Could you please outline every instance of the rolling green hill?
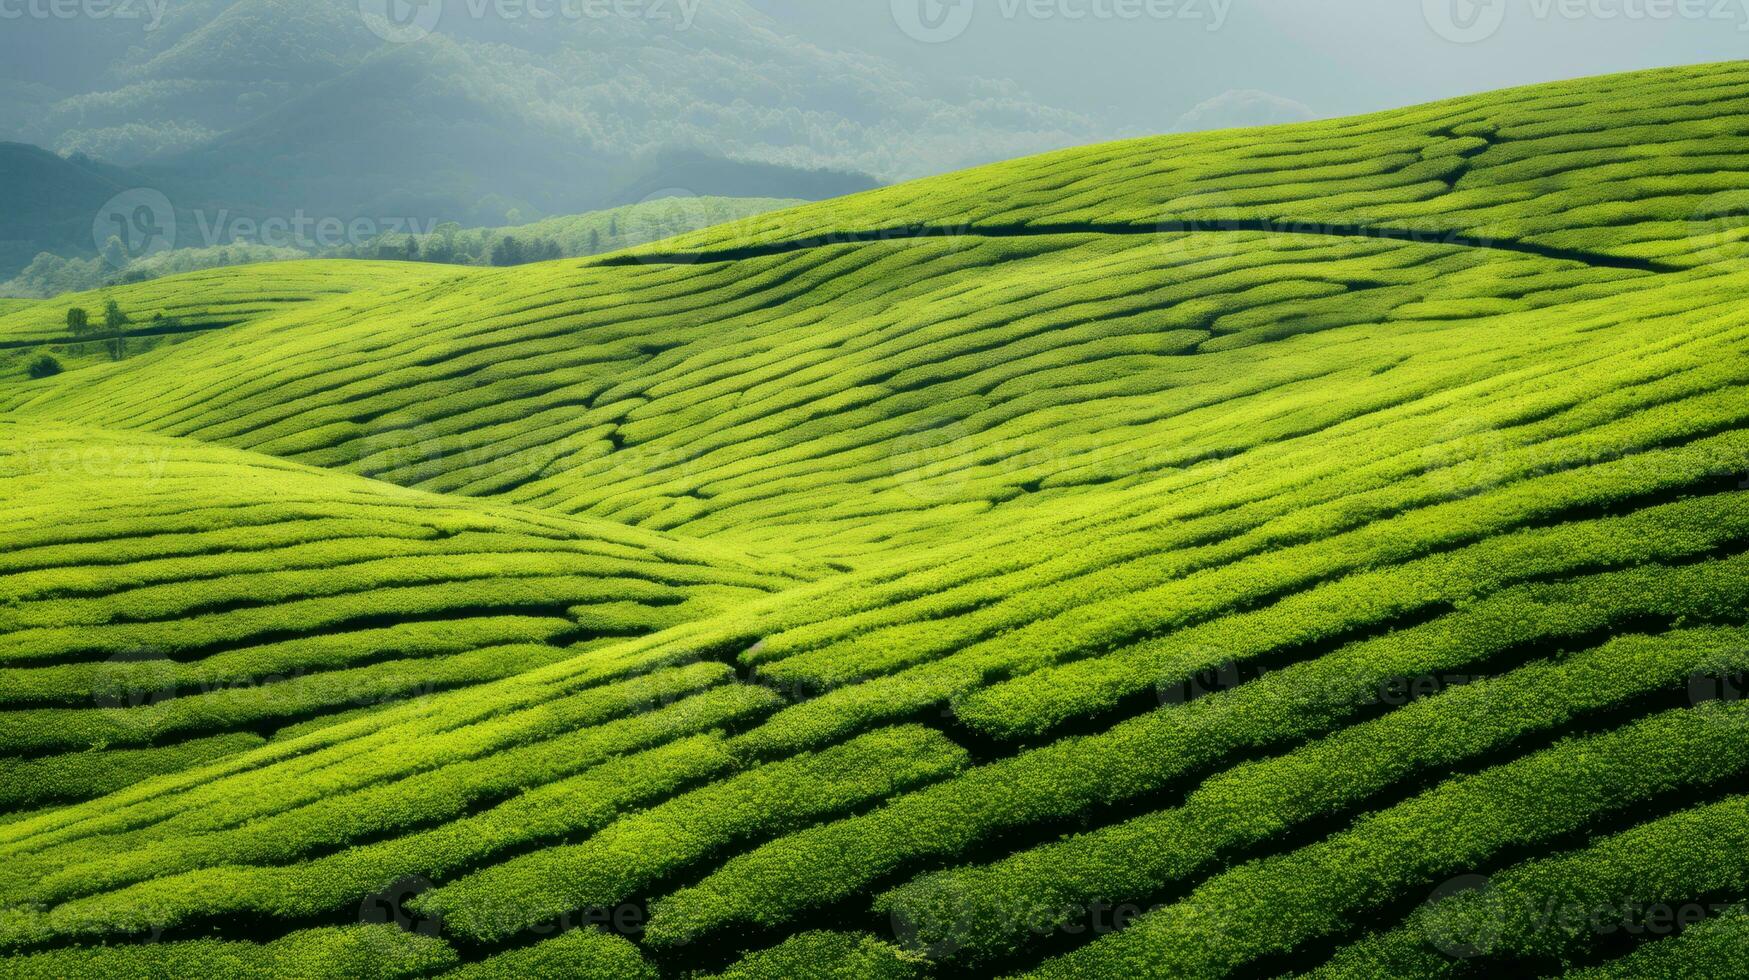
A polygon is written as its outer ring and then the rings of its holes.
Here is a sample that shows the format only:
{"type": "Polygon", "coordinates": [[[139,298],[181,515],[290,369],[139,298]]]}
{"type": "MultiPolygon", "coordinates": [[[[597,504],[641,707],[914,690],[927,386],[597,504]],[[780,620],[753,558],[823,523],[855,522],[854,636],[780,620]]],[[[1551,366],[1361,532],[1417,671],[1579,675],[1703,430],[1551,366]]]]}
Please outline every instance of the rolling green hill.
{"type": "MultiPolygon", "coordinates": [[[[569,215],[504,227],[463,229],[453,225],[424,234],[385,234],[351,244],[326,247],[312,240],[293,247],[246,242],[170,249],[127,260],[119,268],[103,256],[81,259],[43,253],[14,278],[0,283],[0,292],[19,297],[48,298],[234,266],[309,259],[313,257],[411,260],[460,265],[514,265],[557,258],[587,256],[647,244],[722,222],[745,219],[767,211],[802,203],[799,199],[670,196],[578,215],[569,215]],[[502,246],[506,239],[515,239],[517,247],[508,255],[502,246]]],[[[19,301],[0,296],[0,315],[19,301]]]]}
{"type": "Polygon", "coordinates": [[[71,336],[68,325],[68,310],[83,309],[94,324],[102,320],[108,302],[114,300],[130,322],[123,328],[127,353],[136,354],[215,330],[232,327],[308,304],[340,299],[339,309],[345,309],[344,296],[367,287],[374,296],[467,276],[469,269],[406,262],[336,262],[290,261],[188,273],[140,283],[64,295],[51,300],[0,300],[0,381],[7,383],[9,396],[30,390],[20,386],[32,361],[47,354],[67,369],[92,366],[93,372],[79,375],[83,384],[113,361],[101,340],[71,336]]]}
{"type": "MultiPolygon", "coordinates": [[[[544,219],[515,226],[464,229],[413,236],[426,261],[448,261],[460,264],[491,265],[494,253],[506,238],[513,238],[527,247],[549,244],[561,254],[548,258],[589,256],[647,244],[720,223],[746,220],[759,214],[804,203],[801,199],[746,197],[673,197],[662,197],[616,208],[544,219]]],[[[382,241],[370,243],[366,249],[404,245],[406,238],[389,236],[382,241]]]]}
{"type": "MultiPolygon", "coordinates": [[[[300,266],[305,283],[276,283],[257,269],[139,285],[129,302],[249,311],[237,323],[115,363],[8,384],[0,395],[0,973],[27,976],[1216,977],[1740,976],[1749,901],[1749,63],[1605,77],[1322,123],[1086,147],[791,209],[605,257],[422,278],[346,280],[354,266],[300,266]],[[330,273],[340,294],[266,308],[275,289],[307,295],[330,273]]],[[[0,336],[46,336],[49,310],[0,318],[0,336]]]]}

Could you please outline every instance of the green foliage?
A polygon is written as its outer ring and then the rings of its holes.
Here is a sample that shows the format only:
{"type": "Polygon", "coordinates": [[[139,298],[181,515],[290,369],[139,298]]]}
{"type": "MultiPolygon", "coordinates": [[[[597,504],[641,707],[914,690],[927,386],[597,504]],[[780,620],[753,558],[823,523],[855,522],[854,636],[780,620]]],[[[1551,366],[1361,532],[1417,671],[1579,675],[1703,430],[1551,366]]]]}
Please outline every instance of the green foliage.
{"type": "Polygon", "coordinates": [[[791,937],[774,948],[751,954],[713,978],[717,980],[910,980],[927,975],[927,962],[869,935],[828,932],[806,932],[791,937]]]}
{"type": "Polygon", "coordinates": [[[587,928],[579,928],[533,946],[500,954],[442,975],[445,980],[520,980],[531,977],[564,977],[573,980],[654,980],[659,975],[643,959],[635,946],[625,940],[587,928]]]}
{"type": "Polygon", "coordinates": [[[1293,853],[1246,864],[1208,880],[1182,901],[1148,913],[1128,929],[1046,963],[1027,975],[1042,978],[1100,976],[1173,977],[1215,975],[1235,964],[1341,930],[1412,889],[1427,889],[1478,866],[1506,846],[1528,847],[1586,827],[1602,816],[1648,805],[1660,797],[1684,790],[1701,790],[1740,777],[1749,760],[1749,705],[1739,703],[1708,711],[1680,710],[1659,714],[1605,734],[1569,740],[1547,750],[1471,777],[1455,779],[1401,805],[1358,819],[1350,829],[1293,853]]]}
{"type": "Polygon", "coordinates": [[[433,828],[283,866],[221,865],[170,875],[60,903],[47,912],[19,915],[0,925],[0,946],[39,942],[53,936],[120,937],[143,934],[216,914],[243,913],[297,919],[352,908],[408,879],[449,873],[502,850],[557,836],[599,830],[624,812],[674,793],[678,788],[724,771],[730,761],[719,740],[702,735],[614,761],[508,801],[478,815],[441,824],[433,828]]]}
{"type": "Polygon", "coordinates": [[[38,357],[30,363],[27,373],[32,380],[41,380],[61,373],[63,368],[60,362],[51,355],[44,354],[38,357]]]}
{"type": "MultiPolygon", "coordinates": [[[[763,213],[804,203],[799,200],[744,197],[692,197],[658,200],[606,210],[544,219],[524,226],[465,228],[449,223],[430,233],[391,236],[354,246],[308,249],[244,242],[158,251],[133,258],[69,258],[42,252],[10,281],[0,281],[0,296],[47,298],[153,281],[167,277],[239,266],[327,258],[383,260],[476,266],[501,266],[588,256],[646,244],[725,222],[745,221],[763,213]],[[618,228],[623,217],[627,229],[618,228]]],[[[0,315],[5,313],[7,300],[0,299],[0,315]]]]}
{"type": "Polygon", "coordinates": [[[503,227],[465,229],[450,223],[431,233],[379,240],[353,249],[336,249],[335,255],[359,255],[441,263],[503,267],[568,258],[584,257],[644,245],[718,224],[748,221],[759,215],[804,203],[785,199],[686,196],[653,200],[621,207],[503,227]]]}
{"type": "Polygon", "coordinates": [[[418,908],[441,916],[449,928],[478,941],[500,940],[551,917],[581,908],[609,908],[631,897],[639,887],[673,873],[735,841],[768,837],[866,802],[951,773],[965,763],[965,752],[934,732],[918,728],[896,728],[874,733],[815,755],[804,755],[760,768],[681,797],[612,826],[581,845],[548,849],[512,860],[420,896],[418,908]]]}
{"type": "Polygon", "coordinates": [[[530,260],[526,257],[522,244],[516,237],[507,235],[493,244],[490,255],[490,264],[499,267],[519,265],[530,260]]]}
{"type": "MultiPolygon", "coordinates": [[[[908,940],[943,957],[974,959],[1007,955],[1066,926],[1080,926],[1097,904],[1138,906],[1226,853],[1241,853],[1285,831],[1329,813],[1347,811],[1425,771],[1438,771],[1484,755],[1539,732],[1558,730],[1578,717],[1618,708],[1662,690],[1680,689],[1703,671],[1749,671],[1749,631],[1677,631],[1660,637],[1626,637],[1566,660],[1533,664],[1411,703],[1379,719],[1344,729],[1285,755],[1236,767],[1206,781],[1179,806],[1013,856],[993,866],[921,877],[881,898],[882,908],[907,925],[908,940]]],[[[1619,584],[1633,588],[1682,590],[1668,580],[1682,572],[1660,569],[1654,574],[1635,574],[1619,584]]],[[[1381,683],[1379,701],[1388,706],[1409,693],[1381,683]]]]}
{"type": "Polygon", "coordinates": [[[147,778],[191,768],[231,754],[262,746],[264,740],[250,732],[202,739],[191,739],[161,748],[86,752],[47,759],[0,759],[0,809],[25,808],[94,798],[118,790],[147,778]]]}
{"type": "MultiPolygon", "coordinates": [[[[654,751],[668,741],[684,739],[715,726],[754,717],[770,707],[770,696],[732,687],[697,695],[664,709],[601,724],[480,759],[453,760],[430,772],[393,773],[380,786],[338,787],[329,795],[238,827],[190,833],[185,840],[142,840],[138,849],[128,855],[46,876],[32,890],[38,898],[62,899],[216,863],[260,864],[289,861],[369,837],[460,817],[471,809],[537,781],[542,789],[522,794],[505,812],[481,823],[492,827],[507,814],[531,814],[563,799],[559,791],[599,784],[599,774],[590,772],[620,753],[645,753],[636,759],[656,772],[678,750],[654,751]],[[188,851],[196,844],[205,851],[197,856],[188,851]]],[[[678,771],[722,764],[722,747],[714,741],[686,743],[678,771]]],[[[518,828],[511,842],[540,839],[539,824],[518,828]]],[[[477,851],[490,850],[490,837],[474,842],[477,851]]]]}
{"type": "MultiPolygon", "coordinates": [[[[1473,873],[1514,904],[1738,903],[1745,897],[1743,672],[1749,665],[1749,337],[1738,248],[1745,67],[1726,65],[1540,88],[1280,131],[1227,132],[1069,151],[744,221],[612,260],[470,270],[500,243],[451,228],[371,244],[394,261],[292,262],[175,277],[0,312],[0,445],[0,809],[0,949],[41,972],[186,971],[275,948],[246,942],[393,903],[440,955],[414,968],[498,975],[904,976],[1036,972],[1044,976],[1261,975],[1328,949],[1327,976],[1462,976],[1437,940],[1492,924],[1490,898],[1439,891],[1473,873]],[[117,365],[66,336],[65,308],[104,309],[108,299],[148,351],[117,365]],[[1076,933],[1094,908],[1150,910],[1116,933],[1076,933]],[[23,384],[27,359],[48,346],[75,372],[23,384]],[[128,946],[159,931],[211,940],[128,946]]],[[[1716,920],[1633,950],[1585,930],[1508,916],[1476,971],[1603,965],[1600,975],[1735,975],[1736,912],[1708,907],[1716,920]]],[[[578,230],[580,248],[614,248],[637,230],[630,212],[578,230]]],[[[558,233],[512,231],[521,258],[558,233]]]]}
{"type": "Polygon", "coordinates": [[[50,253],[41,253],[10,281],[0,282],[0,294],[38,298],[52,298],[68,293],[93,291],[112,286],[134,284],[179,274],[251,264],[307,259],[311,254],[297,249],[238,242],[219,246],[173,249],[113,262],[101,256],[88,259],[66,258],[50,253]]]}
{"type": "Polygon", "coordinates": [[[1069,718],[1097,712],[1149,686],[1174,683],[1227,662],[1239,662],[1290,643],[1310,644],[1349,632],[1358,623],[1386,623],[1410,613],[1480,595],[1515,581],[1610,562],[1621,565],[1682,554],[1699,539],[1715,547],[1714,533],[1736,525],[1732,500],[1699,501],[1640,511],[1628,517],[1508,531],[1508,524],[1539,523],[1549,504],[1569,513],[1589,493],[1597,506],[1654,492],[1668,480],[1681,487],[1749,449],[1735,432],[1673,450],[1648,449],[1634,458],[1521,482],[1504,491],[1431,507],[1310,546],[1281,549],[1157,591],[1111,604],[1125,611],[1157,597],[1214,596],[1224,603],[1246,594],[1235,589],[1266,590],[1272,574],[1306,575],[1346,537],[1359,543],[1371,537],[1398,559],[1426,547],[1435,554],[1323,582],[1263,611],[1232,616],[1159,638],[1114,647],[1113,655],[1082,660],[969,694],[957,707],[970,724],[1010,738],[1043,732],[1069,718]],[[1454,528],[1476,528],[1473,514],[1501,532],[1459,549],[1447,535],[1454,528]],[[1588,488],[1570,497],[1566,490],[1580,485],[1588,488]]]}
{"type": "MultiPolygon", "coordinates": [[[[104,303],[103,322],[100,328],[92,328],[102,339],[103,345],[112,360],[121,360],[126,353],[126,341],[124,333],[133,320],[121,309],[115,298],[107,298],[104,303]]],[[[70,327],[73,319],[73,312],[69,312],[70,327]]]]}
{"type": "Polygon", "coordinates": [[[138,320],[149,321],[161,315],[183,321],[185,326],[238,325],[301,305],[333,298],[362,288],[409,287],[461,274],[459,270],[442,270],[399,263],[286,261],[238,269],[206,271],[165,268],[164,278],[107,288],[97,281],[78,287],[87,290],[54,302],[20,303],[0,307],[0,343],[23,339],[61,340],[70,334],[69,307],[78,310],[87,326],[93,326],[88,310],[114,300],[138,320]]]}
{"type": "Polygon", "coordinates": [[[1395,929],[1348,946],[1314,975],[1321,980],[1369,972],[1403,977],[1452,975],[1456,951],[1472,970],[1512,961],[1557,963],[1584,955],[1597,936],[1636,935],[1650,944],[1614,965],[1577,974],[1584,977],[1684,975],[1670,972],[1688,961],[1687,969],[1709,976],[1732,976],[1741,971],[1725,963],[1744,963],[1742,910],[1705,896],[1741,895],[1749,885],[1749,800],[1739,796],[1652,820],[1574,851],[1528,861],[1429,901],[1395,929]],[[1710,970],[1691,960],[1718,959],[1710,970]]]}
{"type": "MultiPolygon", "coordinates": [[[[1670,575],[1662,569],[1598,579],[1599,603],[1584,589],[1523,590],[1461,619],[1358,644],[1326,657],[1270,674],[1236,689],[1125,722],[1098,736],[1064,739],[910,795],[868,815],[814,828],[734,859],[722,869],[663,903],[651,922],[651,940],[659,943],[685,942],[738,921],[770,925],[841,898],[895,871],[931,858],[951,857],[1008,829],[1074,815],[1169,787],[1176,780],[1227,755],[1319,733],[1350,719],[1395,680],[1474,668],[1495,651],[1550,636],[1582,634],[1640,615],[1723,617],[1746,596],[1712,589],[1739,569],[1703,566],[1687,581],[1676,575],[1666,593],[1652,584],[1670,575]]],[[[995,942],[1056,912],[1045,879],[1035,895],[1028,881],[991,895],[990,921],[962,923],[958,915],[916,914],[916,929],[928,945],[933,921],[950,928],[989,929],[995,942]]],[[[1125,877],[1090,879],[1117,894],[1082,895],[1121,901],[1125,877]]],[[[1138,863],[1121,874],[1147,876],[1151,864],[1138,863]]],[[[1173,854],[1158,855],[1159,868],[1172,868],[1173,854]]],[[[1072,877],[1077,865],[1065,858],[1060,870],[1072,877]]],[[[1068,881],[1065,902],[1084,884],[1068,881]]],[[[1106,852],[1095,840],[1095,867],[1106,852]]],[[[1019,875],[1044,878],[1023,864],[1019,875]]]]}
{"type": "Polygon", "coordinates": [[[1576,980],[1690,980],[1697,977],[1718,977],[1744,975],[1749,969],[1749,912],[1739,907],[1710,921],[1693,926],[1676,937],[1650,943],[1617,961],[1598,967],[1570,971],[1567,975],[1576,980]]]}
{"type": "Polygon", "coordinates": [[[350,977],[375,980],[421,976],[456,963],[455,953],[440,941],[403,932],[391,926],[358,926],[297,932],[265,945],[207,940],[136,946],[82,947],[0,959],[0,973],[23,980],[62,980],[70,976],[99,976],[129,980],[198,975],[240,980],[279,980],[315,976],[350,977]]]}

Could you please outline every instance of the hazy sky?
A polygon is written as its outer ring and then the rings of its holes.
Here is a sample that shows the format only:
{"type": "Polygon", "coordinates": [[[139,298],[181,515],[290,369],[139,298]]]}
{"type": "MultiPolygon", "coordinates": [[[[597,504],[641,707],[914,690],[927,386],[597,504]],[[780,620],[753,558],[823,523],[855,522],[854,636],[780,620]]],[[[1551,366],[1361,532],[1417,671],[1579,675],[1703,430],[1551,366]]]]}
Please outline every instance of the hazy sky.
{"type": "MultiPolygon", "coordinates": [[[[657,142],[770,163],[852,170],[894,180],[1101,139],[1347,115],[1516,85],[1638,69],[1749,57],[1749,0],[0,0],[0,136],[125,163],[182,152],[267,118],[310,91],[427,36],[467,46],[474,75],[441,74],[470,109],[432,111],[454,147],[498,147],[507,131],[551,129],[623,155],[657,142]],[[378,12],[430,25],[400,38],[378,12]],[[500,123],[491,135],[468,137],[465,121],[491,116],[500,123]]],[[[344,89],[319,131],[346,134],[343,116],[374,98],[413,102],[430,91],[416,84],[398,90],[355,79],[365,90],[344,89]]]]}
{"type": "Polygon", "coordinates": [[[1189,124],[1218,125],[1253,121],[1259,99],[1231,96],[1186,121],[1187,110],[1226,93],[1255,90],[1275,97],[1277,109],[1333,117],[1507,86],[1650,67],[1749,58],[1749,0],[1304,0],[750,0],[811,41],[872,49],[925,72],[978,74],[1015,79],[1041,100],[1091,114],[1116,131],[1159,132],[1189,124]],[[929,40],[917,40],[898,26],[940,25],[929,40]]]}

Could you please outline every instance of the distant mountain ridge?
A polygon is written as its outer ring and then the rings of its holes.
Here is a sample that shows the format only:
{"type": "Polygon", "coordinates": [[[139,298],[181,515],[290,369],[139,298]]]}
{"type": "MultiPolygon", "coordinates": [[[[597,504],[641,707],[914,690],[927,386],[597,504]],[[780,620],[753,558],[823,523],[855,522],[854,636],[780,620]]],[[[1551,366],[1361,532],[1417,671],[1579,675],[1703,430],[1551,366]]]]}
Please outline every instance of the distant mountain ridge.
{"type": "Polygon", "coordinates": [[[1086,140],[1092,125],[1077,115],[1041,105],[1003,83],[968,78],[968,91],[943,92],[882,58],[823,49],[794,39],[743,0],[711,0],[679,21],[671,17],[482,18],[468,0],[445,0],[440,31],[413,43],[393,43],[373,32],[355,0],[187,0],[163,7],[161,21],[92,20],[73,33],[57,23],[32,21],[0,38],[0,60],[26,66],[32,84],[1,81],[0,137],[130,167],[138,184],[164,192],[176,207],[278,218],[299,211],[318,217],[391,217],[492,226],[629,204],[659,193],[823,199],[906,178],[1086,140]],[[99,66],[95,72],[68,72],[64,62],[99,66]]]}
{"type": "MultiPolygon", "coordinates": [[[[463,228],[456,224],[409,223],[406,228],[386,228],[376,237],[337,246],[299,248],[271,236],[202,244],[214,228],[203,213],[194,216],[194,241],[183,240],[183,246],[141,254],[117,253],[113,242],[100,257],[68,258],[52,253],[40,254],[11,280],[0,280],[0,297],[46,298],[239,265],[284,262],[311,258],[386,259],[461,266],[509,265],[593,255],[638,246],[723,223],[743,222],[755,216],[806,202],[801,200],[750,196],[716,197],[674,195],[656,196],[633,205],[550,218],[514,226],[463,228]]],[[[45,151],[28,148],[53,160],[72,166],[45,151]]]]}
{"type": "Polygon", "coordinates": [[[91,251],[92,221],[105,201],[127,188],[117,171],[85,160],[70,160],[29,144],[0,143],[0,271],[12,270],[29,262],[38,252],[65,249],[91,251]]]}

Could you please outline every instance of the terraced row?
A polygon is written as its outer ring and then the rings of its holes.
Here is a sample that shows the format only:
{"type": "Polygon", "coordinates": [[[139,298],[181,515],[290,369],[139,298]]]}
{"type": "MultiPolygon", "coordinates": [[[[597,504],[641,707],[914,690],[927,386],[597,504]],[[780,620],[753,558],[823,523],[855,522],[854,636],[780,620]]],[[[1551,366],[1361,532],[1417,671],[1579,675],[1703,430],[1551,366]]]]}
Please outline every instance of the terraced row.
{"type": "Polygon", "coordinates": [[[132,320],[134,331],[149,329],[156,317],[175,320],[184,330],[195,331],[250,321],[296,306],[325,300],[364,289],[404,289],[464,277],[468,269],[410,263],[365,261],[351,262],[294,261],[199,271],[95,292],[67,294],[48,301],[1,301],[0,316],[0,345],[67,340],[66,310],[82,307],[95,319],[100,316],[107,299],[114,298],[132,320]]]}
{"type": "Polygon", "coordinates": [[[1318,231],[1355,227],[1377,235],[1400,233],[1427,241],[1463,240],[1534,246],[1551,254],[1593,254],[1642,259],[1679,267],[1741,264],[1749,181],[1744,161],[1749,65],[1738,61],[1593,78],[1500,91],[1363,116],[1298,124],[1138,139],[1030,157],[725,224],[639,250],[649,256],[728,255],[884,233],[885,237],[1084,226],[1127,226],[1145,229],[1216,228],[1260,220],[1318,231]]]}
{"type": "MultiPolygon", "coordinates": [[[[1242,234],[1191,263],[1159,243],[1072,238],[1009,243],[849,246],[712,268],[581,271],[563,266],[460,283],[436,307],[395,302],[310,323],[296,314],[182,345],[109,380],[53,386],[21,411],[198,437],[440,492],[498,496],[543,509],[862,559],[969,519],[997,525],[991,511],[1044,507],[1085,484],[1147,476],[1246,450],[1498,372],[1513,350],[1476,344],[1478,325],[1449,319],[1486,292],[1530,308],[1595,299],[1599,314],[1622,315],[1622,300],[1660,277],[1523,260],[1511,276],[1469,251],[1390,243],[1280,245],[1242,234]],[[1353,394],[1282,416],[1284,400],[1347,388],[1353,394]],[[1331,339],[1340,326],[1392,322],[1331,339]],[[1456,368],[1446,344],[1475,353],[1456,368]],[[486,298],[507,314],[481,317],[486,298]],[[1386,384],[1353,386],[1378,371],[1386,384]]],[[[1714,282],[1688,281],[1696,295],[1714,295],[1714,282]]]]}
{"type": "Polygon", "coordinates": [[[71,337],[68,326],[69,309],[82,309],[94,324],[102,324],[107,304],[113,300],[129,321],[122,329],[122,355],[130,357],[216,331],[301,308],[330,306],[345,311],[344,296],[364,289],[409,298],[430,284],[458,280],[471,270],[417,263],[295,261],[203,271],[39,301],[16,302],[0,300],[0,405],[27,395],[40,383],[30,368],[47,355],[61,371],[80,372],[84,380],[114,369],[112,353],[103,339],[71,337]]]}
{"type": "MultiPolygon", "coordinates": [[[[1748,531],[1737,485],[1748,456],[1736,387],[1741,331],[1722,317],[1690,335],[1668,335],[1664,355],[1575,365],[1564,377],[1581,391],[1593,380],[1614,396],[1517,409],[1529,419],[1503,429],[1487,480],[1454,493],[1447,466],[1376,482],[1353,468],[1267,496],[1245,481],[1221,481],[1186,514],[1110,503],[1147,497],[1142,487],[1094,494],[1084,513],[1058,508],[1058,538],[1040,540],[1045,520],[1014,530],[1029,547],[822,581],[502,682],[343,722],[261,749],[233,776],[205,770],[196,785],[147,784],[138,800],[13,823],[8,898],[29,908],[6,935],[25,948],[69,936],[115,936],[242,913],[297,926],[412,876],[455,878],[417,906],[441,912],[450,934],[484,949],[572,909],[634,900],[730,849],[769,840],[656,904],[645,946],[660,952],[762,925],[775,942],[787,925],[985,847],[1003,833],[1040,834],[1102,812],[1112,818],[1249,754],[1331,732],[1379,707],[1365,696],[1393,678],[1511,665],[1528,652],[1625,628],[1663,630],[1680,621],[1734,623],[1742,610],[1740,542],[1748,531]],[[928,713],[956,695],[963,700],[950,733],[989,756],[987,764],[858,817],[783,837],[775,817],[710,833],[686,812],[734,813],[735,779],[672,798],[701,847],[679,865],[634,871],[657,850],[634,845],[664,807],[636,812],[728,767],[764,786],[807,752],[928,713]],[[529,736],[480,735],[503,710],[601,691],[611,704],[651,704],[622,685],[722,684],[728,670],[694,662],[702,651],[733,650],[765,636],[744,658],[787,691],[810,683],[830,693],[783,707],[779,696],[733,683],[716,696],[727,703],[690,724],[651,721],[637,729],[680,741],[617,768],[555,736],[577,722],[561,723],[521,756],[501,753],[529,736]],[[1205,667],[1260,661],[1284,668],[1229,692],[1141,714],[1109,731],[1004,758],[1007,740],[1061,728],[1061,708],[1042,724],[1002,706],[1044,666],[1125,663],[1121,676],[1170,685],[1205,667]],[[372,744],[425,744],[437,723],[456,740],[420,749],[456,768],[422,790],[404,781],[430,764],[406,756],[374,772],[345,761],[372,744]],[[446,823],[500,799],[509,779],[547,784],[525,807],[568,805],[564,819],[543,824],[522,807],[446,823]],[[1133,547],[1134,558],[1060,556],[1052,541],[1080,540],[1096,514],[1110,548],[1133,547]],[[879,630],[948,631],[935,647],[872,639],[879,630]],[[715,725],[748,728],[728,741],[687,742],[715,725]],[[1028,620],[992,601],[975,596],[1024,597],[1028,620]],[[596,873],[624,884],[565,891],[596,873]],[[576,799],[605,797],[606,811],[574,812],[576,799]],[[874,650],[905,651],[899,662],[867,659],[874,650]],[[249,801],[246,811],[213,809],[218,800],[249,801]],[[1219,491],[1251,497],[1248,506],[1223,502],[1219,491]],[[987,652],[964,636],[999,637],[987,652]],[[1053,587],[1079,598],[1055,605],[1053,587]],[[257,768],[275,750],[284,762],[257,768]]],[[[1674,689],[1724,641],[1687,630],[1640,649],[1606,647],[1594,656],[1636,666],[1615,676],[1615,693],[1587,693],[1578,666],[1525,667],[1497,687],[1516,691],[1547,674],[1551,699],[1502,718],[1508,741],[1674,689]]],[[[1071,895],[1155,894],[1223,849],[1185,850],[1189,865],[1129,887],[1095,876],[1071,895]]],[[[1058,677],[1059,704],[1090,720],[1136,711],[1129,686],[1085,702],[1058,677]]],[[[1402,783],[1394,780],[1301,812],[1314,820],[1402,783]]],[[[594,718],[576,737],[603,739],[644,715],[594,718]]],[[[816,774],[793,805],[841,810],[816,774]]],[[[1429,716],[1472,714],[1463,691],[1427,701],[1429,716]]],[[[1387,733],[1421,731],[1426,719],[1407,710],[1380,719],[1387,733]]],[[[902,774],[899,758],[928,763],[930,752],[908,745],[878,771],[902,774]]],[[[1288,829],[1259,816],[1265,829],[1232,847],[1259,847],[1288,829]]],[[[1365,727],[1331,735],[1336,753],[1369,737],[1365,727]]],[[[1256,784],[1280,791],[1292,754],[1256,784]]],[[[998,945],[1013,931],[995,916],[983,921],[998,945]]],[[[1467,758],[1435,755],[1432,773],[1467,758]]],[[[1168,810],[1140,821],[1189,820],[1168,810]]],[[[1121,818],[1095,837],[1131,830],[1121,818]]],[[[1597,333],[1661,328],[1616,324],[1597,333]]],[[[874,799],[906,789],[883,782],[874,799]]],[[[909,886],[932,895],[934,878],[909,886]]]]}
{"type": "MultiPolygon", "coordinates": [[[[312,310],[177,350],[169,391],[147,370],[92,384],[50,383],[27,400],[26,411],[194,436],[442,492],[487,495],[665,529],[808,547],[844,560],[924,541],[947,525],[996,526],[1090,482],[1133,479],[1281,439],[1282,404],[1362,386],[1367,400],[1414,385],[1461,384],[1518,355],[1491,337],[1467,374],[1429,352],[1465,347],[1499,315],[1594,300],[1601,314],[1650,316],[1631,296],[1671,278],[1694,290],[1667,310],[1698,317],[1737,287],[1714,277],[1735,270],[1749,184],[1737,143],[1749,77],[1736,63],[1526,89],[1353,120],[1126,143],[1054,154],[765,216],[664,244],[678,256],[734,241],[755,252],[769,237],[811,248],[679,266],[558,264],[449,282],[412,307],[396,298],[330,316],[312,310]],[[896,215],[948,233],[915,240],[863,239],[896,215]],[[1666,275],[1588,262],[1588,256],[1655,259],[1666,275]],[[1481,248],[1491,242],[1537,247],[1544,255],[1481,248]],[[1335,340],[1329,332],[1358,325],[1375,330],[1335,340]],[[1390,382],[1354,385],[1378,371],[1390,382]]],[[[1331,398],[1323,425],[1378,406],[1331,398]]],[[[1301,406],[1291,422],[1317,425],[1316,409],[1301,406]]]]}
{"type": "Polygon", "coordinates": [[[8,808],[97,796],[137,779],[260,745],[275,730],[506,676],[728,608],[807,578],[810,569],[606,524],[440,497],[196,443],[0,420],[0,485],[9,505],[0,529],[9,545],[0,559],[0,754],[6,757],[8,808]]]}
{"type": "MultiPolygon", "coordinates": [[[[294,973],[296,959],[357,975],[799,976],[1462,975],[1478,970],[1688,975],[1740,961],[1743,815],[1749,579],[1749,277],[1672,214],[1739,181],[1742,65],[1539,89],[1327,125],[1095,148],[839,202],[825,219],[854,230],[869,210],[922,225],[987,218],[991,234],[779,248],[731,230],[662,247],[676,254],[722,240],[750,253],[686,265],[557,263],[289,312],[17,395],[0,433],[1,516],[0,721],[26,786],[0,827],[0,972],[234,969],[245,976],[294,973]],[[1350,228],[1439,217],[1451,241],[1209,229],[1114,235],[997,233],[1021,222],[1138,222],[1167,187],[1186,199],[1235,194],[1246,221],[1336,214],[1350,228]],[[1655,907],[1694,909],[1684,928],[1617,934],[1585,923],[1655,907]],[[1475,222],[1511,219],[1515,238],[1550,254],[1474,247],[1475,222]]],[[[781,216],[788,235],[824,210],[781,216]]]]}

